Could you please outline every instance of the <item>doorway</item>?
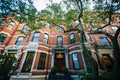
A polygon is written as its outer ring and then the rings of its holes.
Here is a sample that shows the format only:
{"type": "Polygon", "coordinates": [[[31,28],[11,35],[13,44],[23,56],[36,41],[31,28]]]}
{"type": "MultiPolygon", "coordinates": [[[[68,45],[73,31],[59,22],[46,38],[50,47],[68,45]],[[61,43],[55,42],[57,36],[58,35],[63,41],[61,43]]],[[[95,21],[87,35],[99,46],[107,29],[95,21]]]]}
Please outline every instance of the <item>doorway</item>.
{"type": "Polygon", "coordinates": [[[55,53],[54,62],[54,66],[56,70],[54,71],[57,73],[63,73],[64,72],[65,64],[65,53],[55,53]]]}

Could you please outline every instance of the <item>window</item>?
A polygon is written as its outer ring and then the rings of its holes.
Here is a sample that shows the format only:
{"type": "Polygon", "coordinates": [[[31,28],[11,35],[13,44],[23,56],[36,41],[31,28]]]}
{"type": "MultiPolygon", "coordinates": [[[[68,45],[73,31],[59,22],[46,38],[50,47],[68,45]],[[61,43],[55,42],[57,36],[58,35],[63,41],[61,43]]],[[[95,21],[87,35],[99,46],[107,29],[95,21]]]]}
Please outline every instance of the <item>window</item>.
{"type": "Polygon", "coordinates": [[[21,73],[22,72],[30,72],[32,65],[34,57],[35,52],[28,52],[24,63],[22,69],[21,73]]]}
{"type": "Polygon", "coordinates": [[[76,25],[79,25],[79,21],[77,20],[75,20],[76,25]]]}
{"type": "Polygon", "coordinates": [[[44,36],[43,43],[47,44],[48,42],[48,34],[45,33],[44,36]]]}
{"type": "Polygon", "coordinates": [[[106,37],[99,37],[100,40],[102,45],[105,46],[109,46],[109,45],[108,41],[106,37]]]}
{"type": "Polygon", "coordinates": [[[9,26],[8,24],[8,29],[10,29],[11,30],[15,24],[15,22],[10,22],[9,26]]]}
{"type": "Polygon", "coordinates": [[[25,33],[27,31],[28,27],[27,25],[24,25],[23,30],[25,33]]]}
{"type": "Polygon", "coordinates": [[[78,54],[76,52],[72,54],[73,65],[74,69],[77,69],[75,70],[80,69],[79,61],[78,56],[78,54]]]}
{"type": "Polygon", "coordinates": [[[18,38],[16,42],[16,46],[22,45],[21,44],[21,43],[23,39],[23,37],[21,36],[19,37],[18,38]]]}
{"type": "Polygon", "coordinates": [[[33,41],[34,42],[38,42],[39,40],[40,32],[35,32],[33,38],[32,42],[33,41]]]}
{"type": "Polygon", "coordinates": [[[103,63],[106,65],[108,71],[111,71],[112,69],[112,60],[109,54],[102,54],[103,63]]]}
{"type": "Polygon", "coordinates": [[[86,60],[86,65],[87,71],[92,72],[92,65],[90,61],[88,60],[86,60]]]}
{"type": "Polygon", "coordinates": [[[45,65],[46,57],[46,53],[41,53],[39,58],[38,69],[45,69],[45,65]]]}
{"type": "Polygon", "coordinates": [[[62,32],[63,28],[62,30],[62,25],[59,25],[57,28],[58,31],[61,32],[62,32]]]}
{"type": "Polygon", "coordinates": [[[63,42],[62,37],[63,36],[58,36],[57,39],[57,43],[58,45],[62,45],[63,42]]]}
{"type": "Polygon", "coordinates": [[[74,33],[71,33],[70,36],[70,44],[75,43],[74,33]]]}
{"type": "Polygon", "coordinates": [[[1,26],[5,23],[6,19],[2,19],[0,22],[0,26],[1,26]]]}
{"type": "Polygon", "coordinates": [[[111,28],[115,31],[117,31],[118,27],[116,26],[112,27],[111,28]]]}
{"type": "Polygon", "coordinates": [[[50,28],[50,24],[48,23],[46,23],[45,27],[48,28],[50,28]]]}
{"type": "Polygon", "coordinates": [[[7,35],[3,33],[1,34],[0,35],[0,45],[4,42],[7,36],[7,35]]]}

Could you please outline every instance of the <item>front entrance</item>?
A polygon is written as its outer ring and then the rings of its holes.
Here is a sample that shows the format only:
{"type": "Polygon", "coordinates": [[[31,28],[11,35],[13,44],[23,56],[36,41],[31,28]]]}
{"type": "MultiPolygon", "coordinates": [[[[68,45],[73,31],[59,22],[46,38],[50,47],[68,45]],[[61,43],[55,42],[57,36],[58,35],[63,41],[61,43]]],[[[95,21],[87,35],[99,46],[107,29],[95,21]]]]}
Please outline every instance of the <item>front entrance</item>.
{"type": "Polygon", "coordinates": [[[54,71],[57,73],[63,73],[64,72],[65,64],[65,54],[63,53],[55,53],[54,62],[54,66],[56,70],[54,71]]]}

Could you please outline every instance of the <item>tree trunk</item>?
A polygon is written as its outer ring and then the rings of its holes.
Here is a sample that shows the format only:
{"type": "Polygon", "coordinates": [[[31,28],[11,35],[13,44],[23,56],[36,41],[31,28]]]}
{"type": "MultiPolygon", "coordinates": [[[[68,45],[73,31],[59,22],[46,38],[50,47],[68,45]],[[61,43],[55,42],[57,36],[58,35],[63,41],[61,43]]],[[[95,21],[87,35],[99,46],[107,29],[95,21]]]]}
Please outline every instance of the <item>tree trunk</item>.
{"type": "Polygon", "coordinates": [[[115,60],[114,60],[113,73],[113,79],[111,80],[120,80],[120,51],[117,39],[115,36],[112,40],[113,46],[113,48],[114,52],[113,50],[115,60]]]}

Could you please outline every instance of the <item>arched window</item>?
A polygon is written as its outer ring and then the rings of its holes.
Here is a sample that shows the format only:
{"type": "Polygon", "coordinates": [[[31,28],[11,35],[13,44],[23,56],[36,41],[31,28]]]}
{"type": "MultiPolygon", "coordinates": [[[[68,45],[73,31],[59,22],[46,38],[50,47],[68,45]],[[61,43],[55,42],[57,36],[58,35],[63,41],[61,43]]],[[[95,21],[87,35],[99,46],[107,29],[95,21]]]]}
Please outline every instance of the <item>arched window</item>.
{"type": "Polygon", "coordinates": [[[43,43],[47,44],[48,42],[48,36],[49,38],[48,34],[45,33],[44,36],[43,43]]]}
{"type": "Polygon", "coordinates": [[[26,32],[28,28],[27,24],[26,26],[25,24],[22,31],[26,32]]]}
{"type": "Polygon", "coordinates": [[[40,32],[35,32],[33,38],[32,42],[33,41],[34,42],[38,42],[39,40],[40,32]]]}
{"type": "Polygon", "coordinates": [[[3,33],[1,34],[0,35],[0,45],[4,42],[7,36],[8,35],[3,33]]]}
{"type": "Polygon", "coordinates": [[[18,37],[18,38],[16,42],[16,46],[17,46],[21,45],[22,39],[23,41],[23,36],[22,36],[18,37]]]}
{"type": "Polygon", "coordinates": [[[71,33],[70,36],[70,44],[76,43],[75,42],[75,38],[74,33],[71,33]]]}
{"type": "Polygon", "coordinates": [[[57,39],[57,45],[59,45],[59,46],[63,44],[63,41],[62,36],[58,36],[57,39]]]}

